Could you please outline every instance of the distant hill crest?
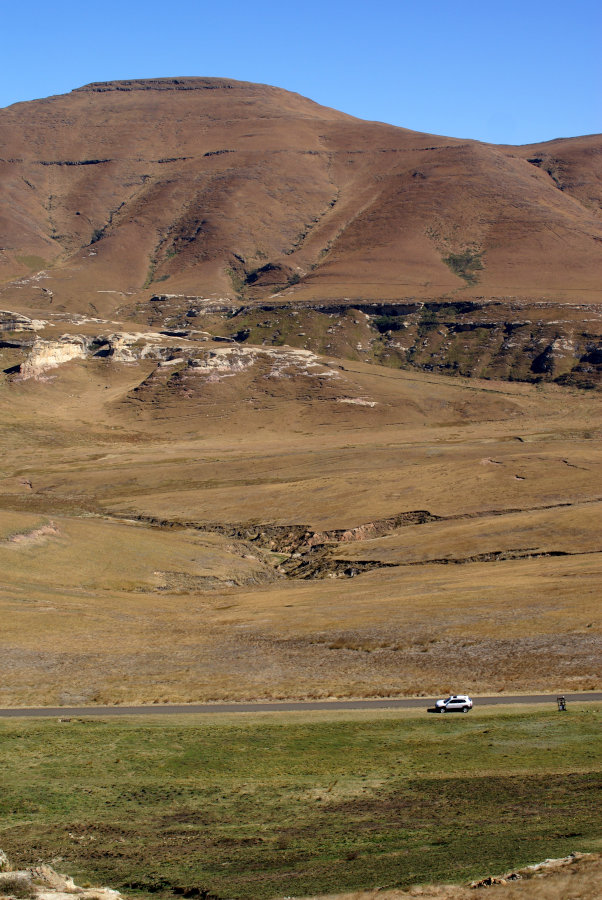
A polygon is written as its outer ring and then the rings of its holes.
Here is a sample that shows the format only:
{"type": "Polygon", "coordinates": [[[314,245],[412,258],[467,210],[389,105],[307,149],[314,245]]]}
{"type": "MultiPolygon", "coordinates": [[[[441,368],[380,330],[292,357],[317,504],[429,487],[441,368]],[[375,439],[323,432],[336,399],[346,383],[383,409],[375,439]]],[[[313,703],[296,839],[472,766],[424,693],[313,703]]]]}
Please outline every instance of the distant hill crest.
{"type": "Polygon", "coordinates": [[[178,91],[231,89],[237,87],[258,87],[252,83],[214,77],[184,76],[182,77],[167,77],[144,79],[136,79],[116,80],[104,82],[94,82],[74,89],[71,93],[91,92],[100,93],[111,91],[145,91],[149,90],[162,91],[178,91]]]}

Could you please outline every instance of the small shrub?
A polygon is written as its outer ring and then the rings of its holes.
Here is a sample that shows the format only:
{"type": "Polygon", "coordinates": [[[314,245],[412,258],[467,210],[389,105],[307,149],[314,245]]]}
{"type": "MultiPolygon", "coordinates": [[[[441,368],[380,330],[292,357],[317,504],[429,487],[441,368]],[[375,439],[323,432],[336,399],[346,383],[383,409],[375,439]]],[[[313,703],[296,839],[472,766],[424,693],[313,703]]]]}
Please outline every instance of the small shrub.
{"type": "Polygon", "coordinates": [[[456,254],[453,253],[443,258],[443,262],[457,275],[465,280],[468,284],[475,284],[477,281],[477,273],[484,268],[482,260],[482,252],[467,249],[456,254]]]}
{"type": "Polygon", "coordinates": [[[435,328],[438,323],[437,316],[434,310],[431,310],[425,307],[422,312],[420,320],[418,324],[418,334],[422,337],[429,331],[435,328]]]}
{"type": "Polygon", "coordinates": [[[227,267],[225,271],[231,282],[232,287],[236,294],[241,294],[245,287],[245,283],[238,273],[234,271],[231,267],[227,267]]]}
{"type": "Polygon", "coordinates": [[[29,877],[22,873],[17,872],[15,873],[3,873],[0,879],[0,893],[22,900],[28,900],[35,897],[35,890],[29,877]]]}
{"type": "Polygon", "coordinates": [[[384,315],[380,316],[377,316],[373,319],[373,323],[376,328],[381,334],[390,331],[398,331],[403,329],[405,322],[402,317],[391,315],[384,315]]]}

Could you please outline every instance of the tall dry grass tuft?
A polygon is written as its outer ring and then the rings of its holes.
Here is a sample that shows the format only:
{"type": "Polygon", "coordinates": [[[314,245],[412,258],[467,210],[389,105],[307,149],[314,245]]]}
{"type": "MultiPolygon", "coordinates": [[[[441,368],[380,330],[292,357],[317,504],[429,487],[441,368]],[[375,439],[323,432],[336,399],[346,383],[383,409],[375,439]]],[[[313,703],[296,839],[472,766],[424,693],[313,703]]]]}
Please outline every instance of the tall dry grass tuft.
{"type": "Polygon", "coordinates": [[[30,900],[36,896],[36,891],[31,879],[27,873],[19,872],[2,872],[0,875],[0,896],[15,898],[15,900],[30,900]]]}

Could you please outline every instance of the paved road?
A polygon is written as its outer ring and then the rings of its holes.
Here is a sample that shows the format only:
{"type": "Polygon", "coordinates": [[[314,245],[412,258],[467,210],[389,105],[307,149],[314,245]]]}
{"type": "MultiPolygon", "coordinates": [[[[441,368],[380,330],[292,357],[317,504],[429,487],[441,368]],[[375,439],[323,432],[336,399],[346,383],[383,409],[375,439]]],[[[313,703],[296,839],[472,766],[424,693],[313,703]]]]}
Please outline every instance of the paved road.
{"type": "MultiPolygon", "coordinates": [[[[283,712],[302,711],[395,709],[402,708],[427,708],[433,706],[436,698],[411,698],[401,699],[310,701],[292,702],[267,702],[206,704],[129,706],[10,708],[0,709],[0,717],[57,717],[154,715],[283,712]]],[[[556,704],[556,694],[541,694],[537,695],[502,695],[473,697],[474,706],[485,705],[529,704],[556,704]]],[[[602,692],[565,694],[567,702],[602,701],[602,692]]]]}

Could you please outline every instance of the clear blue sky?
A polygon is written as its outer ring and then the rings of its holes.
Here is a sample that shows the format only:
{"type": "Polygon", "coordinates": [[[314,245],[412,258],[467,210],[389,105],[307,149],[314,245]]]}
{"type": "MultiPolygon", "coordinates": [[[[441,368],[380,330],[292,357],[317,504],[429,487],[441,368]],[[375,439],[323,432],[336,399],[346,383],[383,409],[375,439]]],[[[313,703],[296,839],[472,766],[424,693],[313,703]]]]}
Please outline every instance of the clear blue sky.
{"type": "Polygon", "coordinates": [[[222,76],[271,84],[303,94],[319,102],[363,118],[378,120],[418,130],[501,143],[524,143],[602,131],[602,5],[599,0],[548,0],[544,3],[509,0],[405,2],[302,0],[290,3],[267,0],[190,0],[182,3],[133,0],[90,2],[1,0],[0,106],[64,92],[92,81],[178,75],[222,76]]]}

